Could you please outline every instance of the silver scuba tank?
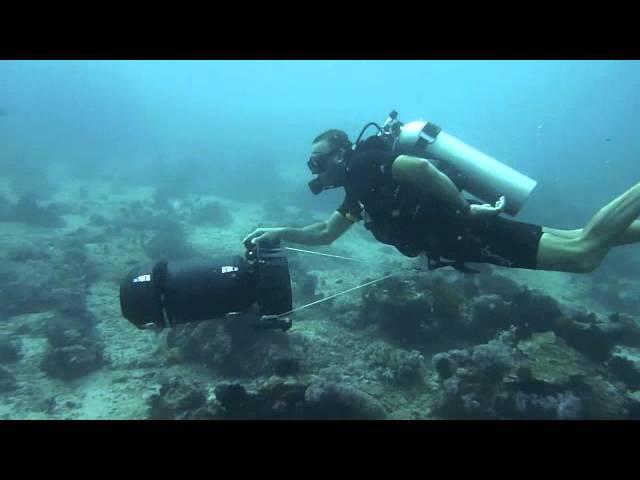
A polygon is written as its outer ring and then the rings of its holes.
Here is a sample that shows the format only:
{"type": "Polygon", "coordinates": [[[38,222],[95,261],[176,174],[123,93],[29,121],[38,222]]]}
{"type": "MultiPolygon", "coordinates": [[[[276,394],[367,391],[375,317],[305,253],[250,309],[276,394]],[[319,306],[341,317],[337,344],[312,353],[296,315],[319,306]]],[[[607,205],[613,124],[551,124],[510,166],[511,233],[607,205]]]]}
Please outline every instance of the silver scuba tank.
{"type": "Polygon", "coordinates": [[[404,124],[397,121],[397,114],[394,110],[383,127],[386,133],[395,137],[394,151],[414,155],[441,162],[446,167],[455,171],[463,177],[463,189],[484,202],[495,203],[501,196],[505,195],[505,213],[515,217],[523,206],[536,186],[536,181],[491,157],[466,144],[457,138],[445,132],[437,125],[424,121],[414,121],[404,124]]]}

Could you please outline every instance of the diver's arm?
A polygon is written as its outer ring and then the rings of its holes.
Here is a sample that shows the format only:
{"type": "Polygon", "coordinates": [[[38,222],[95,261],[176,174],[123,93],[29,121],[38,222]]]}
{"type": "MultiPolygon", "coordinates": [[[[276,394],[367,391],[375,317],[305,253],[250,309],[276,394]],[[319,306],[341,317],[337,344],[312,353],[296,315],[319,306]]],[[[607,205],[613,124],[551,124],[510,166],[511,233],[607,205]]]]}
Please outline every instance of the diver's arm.
{"type": "Polygon", "coordinates": [[[427,159],[405,155],[399,155],[392,164],[392,176],[397,182],[415,186],[427,196],[432,196],[441,200],[458,214],[473,219],[484,219],[496,217],[504,211],[506,203],[505,197],[501,196],[495,205],[487,204],[469,204],[449,177],[436,168],[427,159]]]}
{"type": "Polygon", "coordinates": [[[465,199],[450,178],[435,167],[427,160],[422,158],[405,155],[399,155],[392,164],[392,176],[395,181],[415,186],[422,191],[425,195],[432,196],[441,200],[457,212],[465,215],[469,213],[470,209],[470,205],[465,199]]]}
{"type": "Polygon", "coordinates": [[[285,242],[307,245],[329,245],[347,231],[351,227],[352,222],[348,220],[339,213],[335,211],[327,221],[315,223],[301,228],[286,227],[270,228],[261,228],[257,229],[246,237],[243,242],[250,240],[254,243],[258,241],[276,237],[285,242]]]}
{"type": "Polygon", "coordinates": [[[281,241],[310,245],[329,245],[341,236],[351,227],[352,223],[337,212],[334,212],[327,221],[317,223],[301,228],[283,228],[280,234],[281,241]]]}

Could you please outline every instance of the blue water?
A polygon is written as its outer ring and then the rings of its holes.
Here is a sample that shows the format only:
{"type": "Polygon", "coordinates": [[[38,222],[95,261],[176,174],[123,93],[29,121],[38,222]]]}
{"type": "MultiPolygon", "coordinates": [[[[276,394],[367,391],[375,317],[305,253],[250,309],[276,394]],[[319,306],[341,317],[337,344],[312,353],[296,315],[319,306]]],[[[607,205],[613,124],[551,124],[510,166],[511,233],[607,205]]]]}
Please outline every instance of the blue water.
{"type": "MultiPolygon", "coordinates": [[[[111,378],[138,356],[150,368],[165,369],[150,336],[133,336],[118,313],[116,279],[133,263],[145,261],[146,246],[170,226],[153,222],[185,218],[186,207],[158,205],[138,191],[130,196],[118,197],[129,187],[147,186],[171,193],[212,194],[259,208],[223,210],[229,217],[264,211],[266,224],[280,225],[277,211],[283,211],[283,222],[326,219],[343,199],[340,189],[313,196],[306,185],[311,178],[306,165],[312,140],[330,127],[345,130],[353,140],[368,121],[383,123],[391,109],[397,110],[403,123],[418,119],[430,120],[454,136],[537,180],[539,184],[517,218],[557,228],[580,228],[602,206],[639,181],[640,63],[635,61],[0,61],[0,215],[3,249],[0,296],[5,295],[0,353],[11,357],[6,338],[25,341],[27,356],[37,357],[47,332],[38,330],[40,320],[18,319],[19,314],[50,312],[53,318],[81,321],[87,311],[99,312],[103,340],[115,364],[95,369],[104,376],[107,393],[115,388],[111,378]],[[6,200],[30,189],[46,199],[51,186],[61,194],[62,212],[70,222],[68,234],[41,223],[36,209],[31,226],[14,223],[6,200]],[[52,277],[64,287],[47,296],[31,284],[35,270],[40,281],[52,277]],[[99,180],[104,188],[92,193],[74,180],[99,180]],[[303,219],[283,210],[283,204],[303,207],[303,219]],[[153,217],[147,213],[153,210],[169,216],[153,217]]],[[[330,376],[325,367],[364,379],[371,369],[366,362],[391,355],[356,328],[344,327],[359,317],[346,316],[344,306],[327,320],[327,310],[306,310],[313,322],[300,323],[306,354],[303,374],[330,376]]],[[[0,402],[0,417],[69,415],[66,405],[84,404],[78,417],[145,416],[125,405],[116,413],[75,395],[82,389],[53,391],[39,371],[14,360],[1,360],[0,381],[19,403],[0,402]],[[7,388],[9,376],[28,389],[7,388]]],[[[609,314],[622,309],[637,317],[636,286],[639,249],[634,245],[612,251],[606,275],[592,274],[592,286],[578,294],[556,286],[553,295],[571,294],[576,307],[598,294],[609,314]],[[623,276],[631,283],[617,282],[623,276]]],[[[369,272],[351,271],[341,279],[306,258],[292,260],[297,293],[304,290],[307,300],[295,298],[296,305],[353,285],[369,272]]],[[[211,227],[197,240],[212,250],[241,251],[240,239],[250,231],[235,231],[255,221],[254,217],[211,227]],[[208,245],[209,238],[238,238],[237,245],[208,245]]],[[[430,362],[432,353],[462,346],[462,328],[447,339],[452,344],[425,346],[424,360],[406,352],[394,360],[399,366],[430,362]]],[[[389,285],[388,302],[423,301],[425,286],[409,282],[389,285]]],[[[626,334],[612,341],[603,333],[601,341],[633,345],[637,338],[626,334]]],[[[571,347],[588,354],[593,346],[579,337],[571,347]]],[[[144,409],[143,394],[132,390],[129,394],[144,409]]],[[[381,256],[375,246],[361,255],[381,256]]],[[[636,378],[626,379],[631,392],[637,387],[636,378]]],[[[591,416],[609,418],[615,415],[598,411],[591,416]]],[[[395,414],[406,419],[405,403],[395,414]]],[[[573,405],[571,396],[560,396],[563,402],[573,405]]],[[[570,347],[555,343],[561,354],[570,347]]],[[[398,348],[423,348],[416,343],[398,348]]],[[[359,295],[348,297],[357,306],[359,295]]],[[[384,318],[372,314],[374,324],[384,318]]],[[[395,395],[399,387],[385,387],[395,395]]]]}
{"type": "Polygon", "coordinates": [[[263,181],[265,168],[273,175],[282,170],[302,185],[308,180],[305,162],[310,142],[322,130],[335,127],[346,130],[353,138],[367,121],[383,122],[391,108],[399,111],[402,120],[428,119],[477,148],[491,154],[541,182],[523,213],[523,218],[559,225],[586,220],[595,209],[637,180],[638,128],[640,117],[640,100],[635,90],[640,78],[640,64],[635,61],[555,61],[0,61],[0,130],[5,170],[8,157],[18,153],[45,168],[53,164],[96,174],[128,168],[151,158],[171,164],[189,160],[207,168],[227,171],[231,182],[239,176],[257,177],[243,196],[257,201],[269,191],[297,191],[291,201],[310,203],[322,209],[332,208],[340,194],[336,192],[311,200],[299,185],[263,181]],[[555,214],[548,208],[557,205],[555,214]]]}

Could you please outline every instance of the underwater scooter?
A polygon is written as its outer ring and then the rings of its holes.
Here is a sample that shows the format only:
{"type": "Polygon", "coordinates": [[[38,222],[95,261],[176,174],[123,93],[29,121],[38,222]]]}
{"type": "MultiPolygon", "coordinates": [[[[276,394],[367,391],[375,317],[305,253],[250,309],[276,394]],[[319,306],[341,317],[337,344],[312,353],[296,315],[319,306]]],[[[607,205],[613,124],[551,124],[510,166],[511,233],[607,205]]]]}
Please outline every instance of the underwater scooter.
{"type": "Polygon", "coordinates": [[[291,327],[291,321],[287,314],[292,310],[292,291],[287,257],[278,243],[245,244],[245,257],[238,255],[212,258],[174,261],[160,261],[134,268],[126,276],[120,286],[120,303],[123,316],[139,329],[163,329],[186,323],[232,316],[242,316],[249,319],[255,328],[287,330],[291,327]]]}

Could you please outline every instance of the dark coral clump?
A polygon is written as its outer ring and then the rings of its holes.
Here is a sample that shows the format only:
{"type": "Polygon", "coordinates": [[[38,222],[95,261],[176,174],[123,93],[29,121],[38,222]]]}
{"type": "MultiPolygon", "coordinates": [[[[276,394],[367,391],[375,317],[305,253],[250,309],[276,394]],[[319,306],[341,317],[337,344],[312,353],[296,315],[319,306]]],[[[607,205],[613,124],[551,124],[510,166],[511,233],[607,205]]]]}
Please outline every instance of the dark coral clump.
{"type": "Polygon", "coordinates": [[[190,220],[191,224],[220,227],[226,227],[232,224],[233,218],[228,208],[223,204],[221,202],[213,201],[200,206],[194,207],[191,212],[190,220]]]}

